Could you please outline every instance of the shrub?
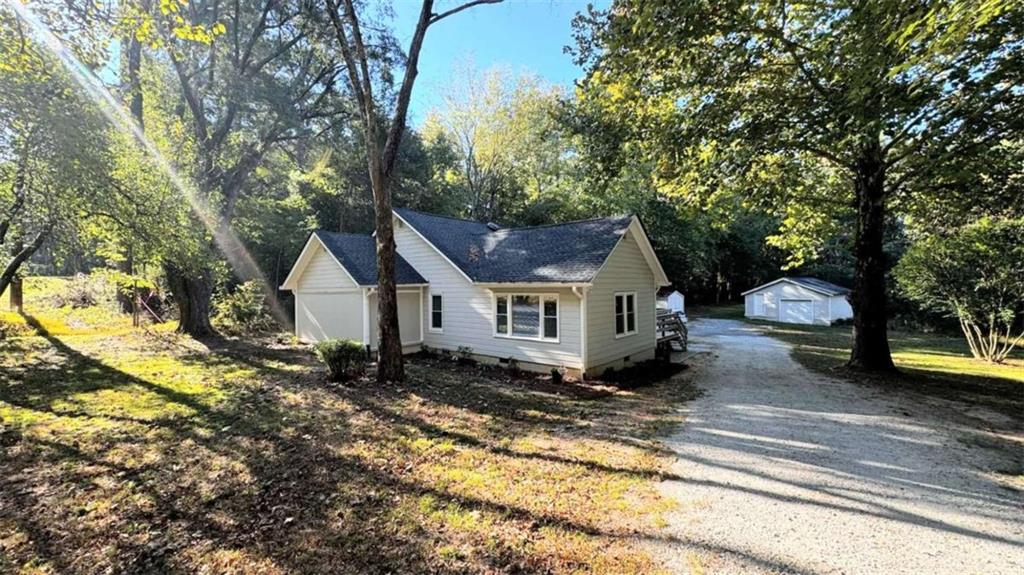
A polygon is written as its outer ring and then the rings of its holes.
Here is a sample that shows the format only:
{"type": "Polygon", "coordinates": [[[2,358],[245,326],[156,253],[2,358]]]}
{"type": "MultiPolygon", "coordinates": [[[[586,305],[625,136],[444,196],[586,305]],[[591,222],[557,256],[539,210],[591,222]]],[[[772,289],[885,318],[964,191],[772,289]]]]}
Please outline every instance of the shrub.
{"type": "Polygon", "coordinates": [[[553,383],[557,384],[561,384],[564,382],[565,368],[561,367],[562,368],[552,368],[550,374],[551,372],[551,378],[553,383]]]}
{"type": "Polygon", "coordinates": [[[328,339],[317,343],[314,347],[315,354],[327,367],[330,381],[338,382],[349,381],[359,377],[365,373],[366,363],[367,358],[365,348],[361,342],[353,340],[328,339]]]}
{"type": "Polygon", "coordinates": [[[275,327],[275,323],[266,302],[266,296],[259,282],[254,279],[241,284],[231,293],[221,296],[215,304],[213,320],[217,327],[232,335],[253,334],[269,331],[275,327]]]}
{"type": "Polygon", "coordinates": [[[103,278],[90,276],[81,273],[76,275],[64,286],[63,290],[53,295],[53,307],[63,307],[68,306],[77,309],[95,306],[107,298],[109,294],[105,293],[107,285],[103,278]]]}
{"type": "Polygon", "coordinates": [[[958,320],[973,357],[999,363],[1007,358],[1016,344],[1024,340],[1024,331],[1015,331],[1024,316],[1024,219],[986,219],[965,226],[949,234],[928,237],[914,244],[906,253],[894,271],[899,285],[905,295],[928,309],[944,313],[958,320]]]}
{"type": "Polygon", "coordinates": [[[461,364],[467,365],[475,363],[473,356],[473,351],[472,347],[468,346],[459,346],[457,349],[457,361],[461,364]]]}
{"type": "Polygon", "coordinates": [[[521,375],[522,372],[518,361],[513,356],[509,356],[506,361],[506,368],[508,372],[515,376],[521,375]]]}

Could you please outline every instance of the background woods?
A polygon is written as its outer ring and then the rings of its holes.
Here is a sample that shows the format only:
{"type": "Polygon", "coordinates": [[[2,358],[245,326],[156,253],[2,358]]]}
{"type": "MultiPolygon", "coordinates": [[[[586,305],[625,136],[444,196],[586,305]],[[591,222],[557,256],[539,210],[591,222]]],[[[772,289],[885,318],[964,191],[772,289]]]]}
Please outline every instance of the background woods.
{"type": "MultiPolygon", "coordinates": [[[[1021,9],[1014,2],[816,5],[782,3],[623,2],[577,15],[573,53],[585,74],[571,89],[507,67],[479,69],[469,60],[451,63],[451,80],[417,122],[407,119],[420,43],[428,51],[430,25],[483,2],[426,4],[414,29],[396,30],[387,4],[274,0],[159,2],[132,0],[92,3],[65,10],[63,3],[38,0],[27,5],[94,79],[108,89],[178,174],[168,174],[134,136],[111,128],[97,105],[12,7],[2,5],[0,91],[1,291],[21,273],[68,274],[109,267],[163,284],[182,332],[212,334],[213,302],[250,279],[264,283],[269,302],[311,229],[377,233],[385,255],[387,204],[507,225],[535,225],[627,212],[640,214],[677,289],[694,302],[727,303],[752,286],[785,274],[806,274],[855,287],[855,343],[850,364],[867,369],[889,369],[885,327],[891,321],[957,329],[953,308],[925,303],[918,289],[891,273],[906,250],[956,236],[973,221],[1018,219],[1022,212],[1021,9]]],[[[1008,305],[1010,327],[1019,325],[1020,306],[1008,305]]]]}

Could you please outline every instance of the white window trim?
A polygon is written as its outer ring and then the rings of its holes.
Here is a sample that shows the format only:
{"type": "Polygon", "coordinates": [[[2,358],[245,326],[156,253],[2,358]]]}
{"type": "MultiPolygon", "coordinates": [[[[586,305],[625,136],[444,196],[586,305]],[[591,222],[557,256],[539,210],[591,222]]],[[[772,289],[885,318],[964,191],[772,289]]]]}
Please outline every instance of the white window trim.
{"type": "Polygon", "coordinates": [[[618,339],[635,335],[638,333],[639,324],[638,305],[637,292],[634,291],[630,292],[615,292],[613,297],[612,318],[612,324],[615,339],[618,339]],[[622,333],[615,332],[616,328],[615,323],[615,305],[616,301],[619,297],[623,297],[624,329],[627,329],[622,333]],[[634,321],[634,329],[631,331],[628,330],[628,309],[626,303],[625,296],[633,296],[634,305],[633,309],[634,321]]]}
{"type": "Polygon", "coordinates": [[[427,326],[428,326],[428,331],[432,333],[443,333],[444,319],[445,307],[443,294],[439,293],[429,292],[429,297],[428,306],[429,310],[427,326]],[[442,328],[436,328],[433,326],[434,306],[434,297],[441,297],[441,308],[442,328]]]}
{"type": "Polygon", "coordinates": [[[554,343],[559,343],[562,331],[561,324],[561,305],[558,293],[538,293],[506,292],[492,293],[492,323],[493,337],[497,338],[554,343]],[[539,329],[540,335],[536,336],[512,335],[513,316],[512,299],[517,296],[526,297],[539,297],[539,329]],[[554,300],[556,304],[556,313],[555,317],[558,335],[554,338],[544,337],[544,318],[544,304],[546,300],[554,300]],[[507,324],[508,334],[497,332],[497,300],[501,297],[508,297],[508,320],[507,324]]]}

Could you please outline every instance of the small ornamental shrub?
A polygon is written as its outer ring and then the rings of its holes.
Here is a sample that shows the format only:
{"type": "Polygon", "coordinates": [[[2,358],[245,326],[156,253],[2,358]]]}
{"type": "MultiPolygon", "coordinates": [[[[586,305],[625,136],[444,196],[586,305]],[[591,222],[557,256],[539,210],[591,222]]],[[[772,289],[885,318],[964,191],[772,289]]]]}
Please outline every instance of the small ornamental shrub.
{"type": "Polygon", "coordinates": [[[457,349],[457,359],[458,363],[465,365],[470,365],[475,363],[473,356],[473,348],[468,346],[459,346],[457,349]]]}
{"type": "Polygon", "coordinates": [[[554,384],[561,384],[564,382],[564,378],[566,371],[565,367],[560,367],[558,368],[552,368],[550,374],[551,372],[551,379],[554,384]]]}
{"type": "Polygon", "coordinates": [[[506,362],[506,368],[510,374],[514,376],[518,376],[522,374],[522,371],[520,367],[519,362],[515,358],[510,356],[506,362]]]}
{"type": "Polygon", "coordinates": [[[365,374],[367,359],[365,348],[361,342],[353,340],[328,339],[315,344],[314,349],[315,354],[327,367],[330,381],[339,382],[351,381],[365,374]]]}
{"type": "Polygon", "coordinates": [[[221,296],[215,304],[213,320],[216,326],[225,332],[233,335],[256,334],[272,330],[276,326],[266,301],[266,296],[259,282],[252,280],[241,284],[231,293],[221,296]]]}

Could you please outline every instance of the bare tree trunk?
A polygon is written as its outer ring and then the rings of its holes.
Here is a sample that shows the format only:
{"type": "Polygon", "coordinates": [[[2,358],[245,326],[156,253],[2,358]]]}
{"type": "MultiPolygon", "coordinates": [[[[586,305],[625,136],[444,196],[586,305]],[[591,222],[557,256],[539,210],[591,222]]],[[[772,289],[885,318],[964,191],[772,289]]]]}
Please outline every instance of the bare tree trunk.
{"type": "Polygon", "coordinates": [[[857,209],[857,226],[854,245],[855,267],[854,283],[850,301],[854,313],[853,324],[853,347],[847,366],[854,369],[877,372],[895,371],[887,336],[887,298],[885,280],[885,257],[883,248],[885,208],[885,166],[877,139],[865,149],[856,165],[855,190],[857,209]]]}
{"type": "Polygon", "coordinates": [[[183,269],[170,262],[164,262],[163,266],[169,289],[173,295],[179,311],[179,323],[177,331],[199,338],[212,336],[216,333],[210,322],[210,306],[213,284],[212,275],[208,268],[197,271],[191,271],[183,269]]]}
{"type": "Polygon", "coordinates": [[[399,382],[404,380],[404,365],[398,320],[395,278],[395,261],[396,257],[390,191],[399,148],[406,126],[407,113],[413,87],[418,71],[418,60],[427,29],[432,23],[476,5],[496,3],[501,0],[471,0],[439,14],[433,13],[433,0],[424,0],[409,49],[404,78],[396,99],[394,116],[390,124],[383,149],[379,148],[380,135],[368,58],[353,0],[342,0],[344,19],[335,0],[327,0],[328,12],[344,59],[351,87],[359,106],[364,125],[369,174],[374,198],[378,271],[378,369],[377,378],[379,382],[399,382]]]}

